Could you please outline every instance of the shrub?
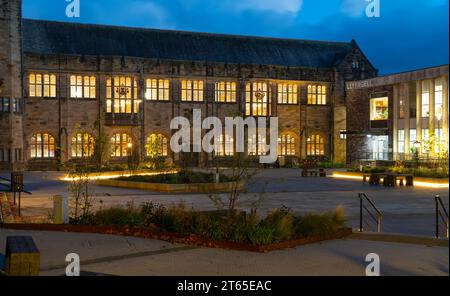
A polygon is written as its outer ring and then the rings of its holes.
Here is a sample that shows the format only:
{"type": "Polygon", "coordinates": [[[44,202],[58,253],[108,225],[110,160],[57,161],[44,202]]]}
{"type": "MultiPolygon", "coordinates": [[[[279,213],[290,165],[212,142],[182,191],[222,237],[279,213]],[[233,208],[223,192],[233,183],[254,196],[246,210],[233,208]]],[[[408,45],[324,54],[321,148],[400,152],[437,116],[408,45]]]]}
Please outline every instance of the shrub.
{"type": "MultiPolygon", "coordinates": [[[[149,176],[143,175],[124,177],[120,177],[116,180],[138,182],[158,183],[173,184],[178,184],[201,183],[214,183],[215,179],[214,174],[210,173],[195,172],[187,171],[181,171],[181,172],[169,174],[161,174],[149,176]]],[[[231,180],[230,178],[222,174],[220,177],[221,182],[230,182],[231,180]]]]}
{"type": "Polygon", "coordinates": [[[294,216],[290,212],[288,208],[283,207],[273,211],[263,220],[262,220],[260,224],[268,228],[272,229],[273,239],[274,241],[278,242],[291,239],[295,236],[294,220],[294,216]]]}
{"type": "Polygon", "coordinates": [[[195,212],[181,204],[167,208],[167,207],[149,202],[136,209],[132,203],[124,207],[115,207],[100,210],[94,214],[85,215],[75,222],[79,224],[108,226],[151,227],[163,231],[187,235],[194,234],[207,239],[240,243],[248,243],[254,245],[265,245],[309,236],[333,234],[344,225],[345,220],[342,206],[337,208],[334,213],[327,213],[320,215],[308,215],[304,217],[295,217],[288,208],[284,207],[274,210],[262,220],[255,214],[238,213],[230,224],[226,217],[217,213],[195,212]]]}

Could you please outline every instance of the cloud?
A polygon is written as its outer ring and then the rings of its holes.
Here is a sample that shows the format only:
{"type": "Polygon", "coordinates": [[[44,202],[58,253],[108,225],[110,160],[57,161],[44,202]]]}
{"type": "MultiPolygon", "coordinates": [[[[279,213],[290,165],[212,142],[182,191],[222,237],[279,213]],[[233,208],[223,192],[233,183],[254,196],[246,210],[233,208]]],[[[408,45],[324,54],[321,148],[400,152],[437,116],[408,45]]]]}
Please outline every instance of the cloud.
{"type": "Polygon", "coordinates": [[[224,3],[227,8],[233,9],[237,11],[246,11],[250,10],[261,11],[269,11],[282,14],[285,13],[298,14],[301,9],[303,4],[303,0],[238,0],[240,1],[232,0],[225,0],[224,3]]]}

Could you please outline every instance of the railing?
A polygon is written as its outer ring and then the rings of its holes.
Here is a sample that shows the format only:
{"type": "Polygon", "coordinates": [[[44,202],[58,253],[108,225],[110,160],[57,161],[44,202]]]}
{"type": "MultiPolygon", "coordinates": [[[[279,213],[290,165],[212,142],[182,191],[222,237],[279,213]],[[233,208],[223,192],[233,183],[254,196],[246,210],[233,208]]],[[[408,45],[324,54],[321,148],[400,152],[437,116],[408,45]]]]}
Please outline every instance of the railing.
{"type": "Polygon", "coordinates": [[[440,238],[439,219],[440,217],[445,227],[446,239],[449,239],[449,215],[441,198],[439,195],[435,195],[436,214],[436,218],[435,216],[436,222],[436,238],[438,239],[440,238]]]}
{"type": "Polygon", "coordinates": [[[23,189],[23,181],[21,181],[20,185],[19,183],[15,183],[11,180],[4,178],[0,177],[0,181],[7,181],[9,184],[0,183],[0,185],[7,188],[7,190],[0,187],[0,192],[13,192],[14,196],[13,202],[15,206],[16,204],[16,193],[18,193],[18,215],[21,216],[21,193],[23,192],[27,194],[32,195],[32,193],[23,189]],[[14,188],[12,187],[17,187],[15,186],[19,185],[20,189],[14,188]]]}
{"type": "MultiPolygon", "coordinates": [[[[363,232],[364,231],[363,222],[364,224],[364,219],[363,210],[365,210],[369,216],[376,224],[376,228],[378,233],[381,232],[381,223],[382,215],[381,211],[377,208],[373,202],[369,199],[365,193],[359,193],[358,196],[360,200],[360,223],[359,232],[363,232]],[[372,211],[365,205],[364,201],[368,202],[372,209],[372,211]]],[[[366,224],[370,230],[370,225],[367,221],[366,224]]]]}

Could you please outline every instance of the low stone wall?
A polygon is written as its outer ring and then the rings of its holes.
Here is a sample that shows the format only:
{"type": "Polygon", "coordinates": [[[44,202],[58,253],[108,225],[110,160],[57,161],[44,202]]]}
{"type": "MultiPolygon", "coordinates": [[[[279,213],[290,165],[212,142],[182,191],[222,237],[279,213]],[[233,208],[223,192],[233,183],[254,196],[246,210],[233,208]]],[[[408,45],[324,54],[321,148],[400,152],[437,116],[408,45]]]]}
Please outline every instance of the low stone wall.
{"type": "MultiPolygon", "coordinates": [[[[419,184],[423,183],[433,185],[433,184],[442,186],[449,185],[449,179],[447,178],[434,178],[418,177],[414,177],[414,182],[418,182],[419,184]]],[[[358,179],[363,180],[363,173],[357,172],[348,172],[336,171],[332,173],[333,178],[334,177],[340,177],[344,178],[346,177],[354,179],[358,179]]]]}
{"type": "MultiPolygon", "coordinates": [[[[146,182],[135,182],[125,181],[110,179],[104,180],[97,180],[96,184],[100,186],[120,187],[123,188],[136,189],[154,191],[168,193],[210,193],[229,192],[233,190],[233,186],[236,182],[212,183],[203,183],[181,184],[150,183],[146,182]]],[[[245,182],[239,181],[237,185],[238,190],[243,190],[245,187],[245,182]]]]}

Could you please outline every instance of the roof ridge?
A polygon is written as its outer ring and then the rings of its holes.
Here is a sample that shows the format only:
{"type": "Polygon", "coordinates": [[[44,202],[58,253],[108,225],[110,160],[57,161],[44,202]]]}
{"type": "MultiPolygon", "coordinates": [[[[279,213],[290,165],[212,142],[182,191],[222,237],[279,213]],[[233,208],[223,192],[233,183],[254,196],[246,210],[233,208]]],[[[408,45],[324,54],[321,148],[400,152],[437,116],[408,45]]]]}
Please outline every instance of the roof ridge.
{"type": "Polygon", "coordinates": [[[351,45],[353,41],[347,42],[339,41],[317,40],[290,38],[270,37],[266,36],[244,35],[231,34],[219,33],[213,33],[193,31],[181,30],[162,29],[139,27],[133,27],[113,25],[103,24],[95,24],[72,22],[67,22],[52,20],[48,20],[28,19],[24,18],[23,21],[30,22],[50,23],[74,26],[94,27],[101,28],[109,28],[123,30],[153,32],[174,33],[190,35],[201,35],[207,37],[216,37],[229,38],[242,39],[267,40],[285,42],[296,42],[333,45],[351,45]]]}

